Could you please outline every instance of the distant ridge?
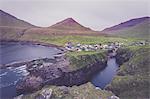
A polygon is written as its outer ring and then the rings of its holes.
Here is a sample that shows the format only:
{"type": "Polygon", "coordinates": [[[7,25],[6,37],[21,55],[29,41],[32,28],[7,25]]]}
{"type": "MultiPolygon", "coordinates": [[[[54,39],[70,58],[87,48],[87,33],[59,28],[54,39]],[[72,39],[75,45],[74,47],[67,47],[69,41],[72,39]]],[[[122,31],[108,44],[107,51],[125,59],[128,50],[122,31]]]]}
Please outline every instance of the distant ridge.
{"type": "Polygon", "coordinates": [[[105,29],[102,31],[101,32],[108,34],[114,35],[116,36],[131,37],[142,38],[146,38],[150,37],[149,30],[150,32],[149,28],[150,30],[150,17],[140,17],[142,18],[138,18],[132,19],[130,20],[119,24],[105,29]]]}
{"type": "Polygon", "coordinates": [[[143,18],[138,18],[132,19],[130,20],[119,24],[105,29],[102,31],[109,31],[118,30],[126,28],[132,27],[141,23],[144,21],[148,21],[150,18],[150,17],[141,17],[143,18]]]}

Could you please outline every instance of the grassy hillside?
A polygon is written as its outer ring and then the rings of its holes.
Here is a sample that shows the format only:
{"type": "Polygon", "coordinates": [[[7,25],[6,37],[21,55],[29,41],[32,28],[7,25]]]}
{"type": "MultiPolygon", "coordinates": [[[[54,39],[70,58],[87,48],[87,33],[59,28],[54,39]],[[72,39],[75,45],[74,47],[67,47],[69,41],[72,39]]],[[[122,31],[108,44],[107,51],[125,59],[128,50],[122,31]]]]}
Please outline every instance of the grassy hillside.
{"type": "Polygon", "coordinates": [[[15,27],[21,27],[28,28],[35,27],[35,26],[29,23],[19,19],[1,10],[0,11],[0,26],[4,26],[15,27]]]}
{"type": "Polygon", "coordinates": [[[19,19],[1,10],[0,11],[0,39],[3,40],[12,39],[16,40],[23,35],[23,34],[26,29],[36,27],[34,26],[33,25],[29,23],[19,19]]]}
{"type": "Polygon", "coordinates": [[[116,29],[112,29],[116,26],[109,28],[107,31],[107,29],[101,32],[109,33],[108,34],[116,36],[125,37],[136,38],[140,38],[144,39],[142,38],[146,39],[150,38],[150,18],[146,18],[145,20],[141,21],[140,22],[133,25],[134,24],[130,25],[128,23],[128,26],[124,26],[125,23],[124,23],[117,25],[118,28],[116,29]]]}
{"type": "Polygon", "coordinates": [[[100,35],[98,36],[103,35],[95,31],[89,30],[84,30],[84,28],[78,29],[75,28],[79,28],[75,26],[71,27],[62,26],[60,27],[52,27],[38,28],[34,28],[30,29],[24,33],[28,34],[32,34],[43,35],[47,35],[51,36],[56,35],[100,35]]]}
{"type": "Polygon", "coordinates": [[[135,47],[130,49],[134,52],[133,58],[132,56],[129,61],[123,64],[120,68],[117,75],[113,80],[110,85],[108,85],[106,89],[112,90],[113,93],[117,95],[122,99],[149,99],[150,90],[149,92],[150,80],[149,82],[150,76],[149,77],[150,73],[149,69],[150,61],[150,48],[148,47],[142,47],[144,48],[139,47],[135,47]]]}

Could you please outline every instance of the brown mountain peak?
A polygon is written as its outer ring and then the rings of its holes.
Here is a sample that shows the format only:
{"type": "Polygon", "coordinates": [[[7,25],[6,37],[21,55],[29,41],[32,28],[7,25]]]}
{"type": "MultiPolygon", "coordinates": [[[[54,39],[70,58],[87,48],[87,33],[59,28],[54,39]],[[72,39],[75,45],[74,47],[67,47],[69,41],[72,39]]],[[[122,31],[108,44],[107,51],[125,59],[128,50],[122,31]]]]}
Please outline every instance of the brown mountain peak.
{"type": "Polygon", "coordinates": [[[72,18],[68,18],[55,24],[52,26],[57,26],[55,25],[59,26],[57,25],[61,26],[59,25],[71,26],[76,24],[77,25],[81,25],[72,18]]]}
{"type": "Polygon", "coordinates": [[[91,30],[88,28],[83,26],[76,21],[72,18],[66,18],[68,19],[64,19],[64,20],[57,23],[51,26],[49,27],[51,28],[60,29],[63,30],[61,29],[70,30],[91,30]]]}

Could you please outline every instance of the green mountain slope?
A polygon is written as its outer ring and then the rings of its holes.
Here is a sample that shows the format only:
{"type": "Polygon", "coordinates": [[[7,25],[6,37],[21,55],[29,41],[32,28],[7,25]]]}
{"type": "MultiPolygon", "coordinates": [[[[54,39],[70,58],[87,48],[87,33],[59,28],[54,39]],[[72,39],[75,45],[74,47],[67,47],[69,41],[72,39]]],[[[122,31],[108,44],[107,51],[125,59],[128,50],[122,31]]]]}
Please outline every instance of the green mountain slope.
{"type": "Polygon", "coordinates": [[[126,37],[137,38],[145,38],[143,39],[147,38],[146,39],[150,38],[150,18],[148,17],[144,17],[144,19],[139,21],[139,17],[138,19],[134,19],[134,21],[137,23],[135,24],[131,23],[134,22],[131,20],[133,22],[128,21],[129,22],[125,22],[115,26],[102,30],[104,31],[101,32],[116,36],[126,37]],[[139,22],[136,22],[137,21],[139,22]],[[131,24],[128,24],[129,23],[131,24]]]}

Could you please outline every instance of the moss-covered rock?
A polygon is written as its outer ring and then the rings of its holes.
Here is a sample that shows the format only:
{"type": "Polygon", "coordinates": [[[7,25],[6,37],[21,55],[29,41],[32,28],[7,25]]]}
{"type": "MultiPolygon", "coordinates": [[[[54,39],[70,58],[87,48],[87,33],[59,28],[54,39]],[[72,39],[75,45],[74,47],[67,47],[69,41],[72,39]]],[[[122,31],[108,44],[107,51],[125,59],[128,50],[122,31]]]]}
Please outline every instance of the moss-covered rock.
{"type": "Polygon", "coordinates": [[[99,89],[95,89],[95,88],[91,83],[87,83],[85,84],[84,84],[80,86],[67,87],[63,86],[47,86],[41,90],[34,93],[22,96],[20,99],[36,99],[36,98],[38,99],[39,95],[40,97],[43,91],[44,90],[51,89],[52,91],[51,90],[51,95],[50,99],[107,99],[113,95],[113,93],[103,90],[99,89]]]}
{"type": "Polygon", "coordinates": [[[95,64],[99,62],[104,63],[106,63],[107,59],[107,52],[103,52],[105,51],[101,52],[80,52],[82,53],[78,52],[80,53],[75,52],[74,54],[74,52],[70,54],[67,55],[69,58],[71,68],[75,70],[85,67],[90,65],[95,64]]]}

